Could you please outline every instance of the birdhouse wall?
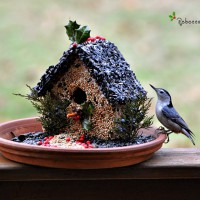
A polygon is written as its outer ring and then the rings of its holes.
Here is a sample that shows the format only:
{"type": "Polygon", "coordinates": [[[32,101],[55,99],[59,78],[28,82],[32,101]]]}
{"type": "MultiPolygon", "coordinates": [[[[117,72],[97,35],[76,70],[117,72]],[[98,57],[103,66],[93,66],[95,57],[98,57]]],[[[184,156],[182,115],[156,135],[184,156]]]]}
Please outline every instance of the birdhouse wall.
{"type": "MultiPolygon", "coordinates": [[[[69,69],[57,82],[52,89],[53,94],[60,98],[66,98],[71,100],[71,104],[68,107],[66,113],[72,112],[76,108],[80,108],[82,103],[89,101],[94,105],[94,112],[91,120],[92,124],[92,130],[88,131],[88,134],[94,134],[99,137],[105,139],[110,138],[110,133],[113,128],[114,124],[114,120],[118,113],[118,112],[114,110],[112,106],[100,90],[99,86],[91,76],[89,72],[87,67],[80,59],[76,59],[72,65],[69,69]]],[[[70,131],[81,135],[84,131],[80,121],[73,121],[70,125],[70,131]]]]}

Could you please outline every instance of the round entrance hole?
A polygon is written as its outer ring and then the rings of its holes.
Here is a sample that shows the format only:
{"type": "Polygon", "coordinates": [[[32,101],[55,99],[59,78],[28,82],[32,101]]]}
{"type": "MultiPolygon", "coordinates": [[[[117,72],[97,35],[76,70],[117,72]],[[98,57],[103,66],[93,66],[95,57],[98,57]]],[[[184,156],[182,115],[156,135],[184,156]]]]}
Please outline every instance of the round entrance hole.
{"type": "Polygon", "coordinates": [[[73,93],[72,97],[74,101],[78,104],[80,104],[84,103],[87,99],[86,93],[80,88],[77,88],[73,93]]]}

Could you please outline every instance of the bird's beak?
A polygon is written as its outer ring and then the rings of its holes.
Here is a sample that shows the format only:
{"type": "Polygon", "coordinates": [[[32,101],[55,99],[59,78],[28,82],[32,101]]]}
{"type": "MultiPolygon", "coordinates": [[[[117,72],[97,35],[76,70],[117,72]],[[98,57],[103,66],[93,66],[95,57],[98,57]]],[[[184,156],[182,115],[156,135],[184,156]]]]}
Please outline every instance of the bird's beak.
{"type": "Polygon", "coordinates": [[[157,91],[157,87],[156,89],[153,85],[150,84],[151,87],[156,91],[157,91]]]}

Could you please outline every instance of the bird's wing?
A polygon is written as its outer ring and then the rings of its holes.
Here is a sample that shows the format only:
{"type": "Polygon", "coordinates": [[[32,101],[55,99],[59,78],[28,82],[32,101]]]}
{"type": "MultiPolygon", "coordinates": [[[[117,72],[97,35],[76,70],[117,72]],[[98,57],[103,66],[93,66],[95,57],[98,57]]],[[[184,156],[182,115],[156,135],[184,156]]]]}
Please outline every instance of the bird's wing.
{"type": "Polygon", "coordinates": [[[177,124],[183,129],[183,133],[191,140],[194,145],[195,145],[194,141],[193,140],[194,135],[192,131],[191,131],[186,123],[180,116],[176,110],[172,107],[170,109],[165,106],[162,111],[163,115],[167,118],[168,118],[173,122],[177,124]]]}
{"type": "Polygon", "coordinates": [[[191,132],[188,126],[185,121],[181,118],[177,111],[172,107],[170,109],[165,106],[162,110],[163,115],[167,118],[169,118],[169,119],[183,128],[190,131],[191,132]]]}

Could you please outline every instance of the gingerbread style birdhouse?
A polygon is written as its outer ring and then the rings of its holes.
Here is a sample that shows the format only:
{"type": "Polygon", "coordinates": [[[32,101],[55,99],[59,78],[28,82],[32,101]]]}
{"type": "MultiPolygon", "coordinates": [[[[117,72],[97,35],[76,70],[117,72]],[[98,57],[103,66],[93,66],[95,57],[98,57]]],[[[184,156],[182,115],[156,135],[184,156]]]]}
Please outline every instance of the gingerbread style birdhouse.
{"type": "MultiPolygon", "coordinates": [[[[90,32],[86,26],[82,27],[75,22],[70,21],[66,28],[69,37],[73,42],[70,46],[69,50],[65,51],[58,64],[49,67],[41,78],[37,86],[33,88],[33,92],[36,92],[39,98],[44,98],[48,93],[54,101],[64,102],[68,102],[64,108],[59,107],[56,112],[57,120],[62,117],[58,113],[59,110],[65,113],[65,121],[62,130],[70,133],[79,135],[86,133],[104,139],[122,137],[127,134],[129,135],[141,127],[146,115],[146,110],[143,112],[147,98],[146,93],[128,64],[116,46],[104,38],[99,36],[92,38],[89,36],[90,32]]],[[[48,114],[44,117],[48,122],[48,114]]]]}

